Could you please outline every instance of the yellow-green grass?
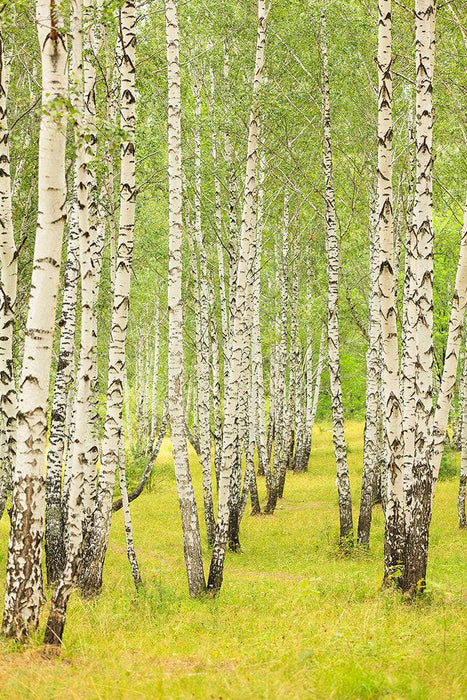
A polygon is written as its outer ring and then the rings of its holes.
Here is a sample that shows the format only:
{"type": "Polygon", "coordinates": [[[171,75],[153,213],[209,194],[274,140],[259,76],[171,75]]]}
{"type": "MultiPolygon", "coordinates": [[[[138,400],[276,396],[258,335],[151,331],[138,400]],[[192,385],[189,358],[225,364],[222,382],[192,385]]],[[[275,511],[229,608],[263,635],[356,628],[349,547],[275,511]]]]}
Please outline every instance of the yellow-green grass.
{"type": "MultiPolygon", "coordinates": [[[[467,593],[466,532],[459,531],[456,520],[457,481],[441,482],[437,493],[430,548],[429,589],[424,599],[416,604],[405,602],[395,591],[381,591],[383,518],[379,506],[375,509],[370,553],[357,552],[350,557],[339,557],[336,545],[338,519],[330,426],[322,424],[315,427],[310,471],[306,475],[288,475],[285,496],[273,517],[245,517],[242,524],[242,554],[228,554],[222,595],[216,600],[193,601],[187,597],[179,515],[168,440],[163,447],[153,492],[143,494],[132,506],[135,540],[146,589],[138,597],[133,589],[126,557],[121,512],[114,517],[101,597],[94,602],[82,602],[76,593],[70,604],[62,658],[44,658],[39,650],[45,615],[37,639],[24,649],[4,640],[0,641],[0,697],[5,698],[290,698],[467,698],[467,593]]],[[[355,518],[357,513],[362,457],[362,424],[348,422],[347,433],[355,518]]],[[[5,517],[1,525],[2,568],[4,572],[7,526],[5,517]]],[[[191,455],[199,503],[201,503],[199,465],[191,455]]]]}

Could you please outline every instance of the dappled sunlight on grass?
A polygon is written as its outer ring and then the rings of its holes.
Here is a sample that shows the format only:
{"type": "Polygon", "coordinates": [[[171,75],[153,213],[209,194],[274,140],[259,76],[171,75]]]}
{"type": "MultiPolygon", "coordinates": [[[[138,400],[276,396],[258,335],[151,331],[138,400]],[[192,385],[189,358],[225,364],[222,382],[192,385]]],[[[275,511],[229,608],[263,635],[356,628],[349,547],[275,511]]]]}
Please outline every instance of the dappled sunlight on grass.
{"type": "MultiPolygon", "coordinates": [[[[315,425],[310,471],[301,475],[288,474],[285,496],[273,517],[245,517],[242,524],[242,553],[227,555],[224,586],[219,600],[191,601],[187,596],[179,515],[169,440],[165,440],[158,460],[153,491],[143,494],[132,506],[135,542],[146,586],[142,594],[135,594],[126,557],[122,513],[114,515],[103,593],[96,602],[87,603],[74,594],[70,608],[61,659],[43,659],[35,641],[22,651],[4,640],[0,642],[0,697],[5,698],[376,698],[466,698],[467,678],[465,621],[467,600],[466,532],[458,531],[456,519],[457,480],[440,483],[436,499],[428,580],[428,596],[417,604],[409,604],[393,591],[381,591],[383,517],[379,506],[375,508],[370,551],[342,558],[337,550],[338,521],[331,425],[315,425]]],[[[356,524],[361,469],[363,424],[349,421],[346,428],[356,524]]],[[[190,450],[198,501],[202,504],[200,466],[190,450]]],[[[7,525],[5,517],[1,524],[2,566],[4,572],[7,525]]],[[[209,554],[205,543],[203,515],[199,512],[207,563],[209,554]]],[[[264,500],[264,480],[259,485],[264,500]]]]}

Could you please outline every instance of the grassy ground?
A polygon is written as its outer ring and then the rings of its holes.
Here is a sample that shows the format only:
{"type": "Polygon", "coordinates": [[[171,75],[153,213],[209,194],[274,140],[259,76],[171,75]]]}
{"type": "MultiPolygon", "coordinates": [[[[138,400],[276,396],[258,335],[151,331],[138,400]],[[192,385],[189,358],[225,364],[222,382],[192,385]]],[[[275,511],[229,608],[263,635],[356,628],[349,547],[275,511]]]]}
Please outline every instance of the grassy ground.
{"type": "MultiPolygon", "coordinates": [[[[114,518],[103,593],[97,602],[85,603],[75,594],[70,607],[62,657],[48,660],[40,654],[39,640],[20,650],[4,640],[0,641],[0,694],[1,698],[110,698],[381,698],[426,699],[467,698],[467,591],[466,532],[459,532],[456,521],[457,481],[441,482],[437,495],[431,541],[428,594],[422,602],[410,604],[391,591],[381,591],[383,516],[376,508],[370,554],[360,552],[349,558],[340,558],[336,550],[337,518],[333,456],[329,426],[321,425],[315,429],[311,471],[305,475],[287,477],[286,496],[273,517],[244,518],[242,530],[243,553],[228,555],[223,589],[219,600],[192,601],[187,598],[178,510],[168,443],[164,447],[154,492],[143,495],[133,506],[135,538],[146,587],[144,594],[135,596],[126,559],[121,512],[114,518]]],[[[362,456],[362,425],[349,422],[347,432],[354,501],[357,505],[362,456]]],[[[4,572],[6,520],[1,523],[1,568],[4,572]]],[[[194,466],[199,494],[199,467],[194,466]]]]}

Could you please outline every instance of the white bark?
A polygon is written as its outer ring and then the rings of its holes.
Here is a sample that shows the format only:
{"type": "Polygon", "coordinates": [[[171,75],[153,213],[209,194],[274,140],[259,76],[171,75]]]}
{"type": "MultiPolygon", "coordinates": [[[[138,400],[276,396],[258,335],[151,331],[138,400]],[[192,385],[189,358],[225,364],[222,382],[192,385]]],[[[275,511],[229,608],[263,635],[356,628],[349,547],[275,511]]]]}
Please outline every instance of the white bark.
{"type": "Polygon", "coordinates": [[[126,479],[125,462],[125,455],[124,436],[122,431],[121,440],[119,466],[119,480],[124,517],[125,537],[126,540],[127,554],[134,584],[137,590],[141,589],[142,582],[134,544],[131,516],[126,479]]]}
{"type": "Polygon", "coordinates": [[[9,134],[7,114],[8,106],[8,92],[11,62],[11,57],[5,52],[4,37],[0,32],[0,205],[0,382],[0,519],[3,514],[8,494],[11,488],[12,470],[16,453],[16,392],[13,361],[13,341],[17,287],[17,259],[12,216],[12,192],[10,171],[9,134]]]}
{"type": "Polygon", "coordinates": [[[212,492],[211,457],[210,411],[209,362],[209,300],[208,275],[206,249],[201,217],[201,137],[200,130],[201,108],[201,98],[199,77],[195,76],[193,91],[195,99],[195,209],[194,231],[199,257],[199,274],[198,278],[199,304],[199,343],[197,356],[198,382],[198,407],[200,455],[203,483],[203,502],[208,543],[211,547],[214,543],[215,531],[215,522],[212,492]]]}
{"type": "Polygon", "coordinates": [[[133,439],[131,426],[131,422],[130,405],[129,398],[128,375],[127,368],[125,365],[125,370],[123,379],[124,385],[123,389],[124,395],[125,409],[124,409],[126,433],[128,440],[130,448],[132,448],[133,444],[133,439]]]}
{"type": "Polygon", "coordinates": [[[400,570],[403,553],[404,527],[403,450],[402,418],[400,405],[398,347],[395,299],[393,220],[392,213],[392,101],[391,0],[379,0],[378,45],[378,76],[379,82],[378,105],[378,162],[377,197],[378,227],[381,255],[379,279],[383,368],[382,373],[382,384],[384,388],[385,426],[387,484],[385,544],[385,578],[389,579],[400,570]]]}
{"type": "Polygon", "coordinates": [[[121,150],[120,216],[109,352],[107,403],[101,461],[95,508],[93,512],[90,536],[84,559],[81,586],[84,594],[88,596],[99,593],[102,583],[102,571],[108,542],[115,477],[119,461],[121,433],[123,429],[123,376],[125,368],[125,350],[128,321],[136,194],[135,183],[135,81],[136,17],[134,0],[126,0],[120,12],[120,37],[122,52],[120,59],[121,89],[120,100],[121,127],[124,132],[121,150]]]}
{"type": "Polygon", "coordinates": [[[264,183],[265,161],[264,147],[260,147],[258,181],[258,198],[256,244],[256,254],[254,264],[252,327],[251,352],[253,395],[255,401],[253,417],[258,458],[258,473],[270,474],[270,469],[268,461],[265,413],[263,356],[262,351],[260,317],[262,246],[264,221],[264,183]]]}
{"type": "Polygon", "coordinates": [[[229,373],[225,396],[223,444],[223,458],[219,484],[218,520],[208,582],[208,589],[215,594],[220,590],[222,583],[225,553],[229,522],[229,501],[231,477],[237,440],[236,419],[246,342],[249,330],[248,325],[251,315],[252,281],[252,266],[254,259],[256,231],[256,206],[259,94],[264,69],[266,34],[266,8],[264,0],[258,0],[258,26],[255,65],[253,84],[253,99],[249,120],[248,143],[239,255],[236,279],[236,291],[229,345],[229,373]]]}
{"type": "Polygon", "coordinates": [[[405,569],[401,584],[404,590],[415,592],[424,588],[428,553],[428,536],[431,513],[432,472],[431,463],[434,443],[433,426],[433,263],[433,158],[432,144],[434,115],[433,106],[433,83],[436,3],[432,0],[416,0],[415,6],[416,82],[416,175],[413,218],[413,239],[416,269],[414,295],[416,326],[416,387],[415,426],[412,474],[412,482],[409,486],[409,500],[410,510],[408,520],[405,569]]]}
{"type": "Polygon", "coordinates": [[[55,380],[49,434],[49,447],[47,457],[45,530],[45,540],[47,579],[49,584],[57,580],[65,565],[65,554],[63,534],[62,483],[62,471],[66,443],[67,417],[72,414],[68,410],[71,399],[71,387],[75,373],[74,359],[75,345],[76,309],[79,278],[79,236],[77,216],[77,203],[74,199],[70,216],[66,263],[64,277],[64,287],[60,325],[61,329],[58,364],[55,380]]]}
{"type": "Polygon", "coordinates": [[[151,391],[151,414],[150,437],[149,443],[151,451],[153,446],[156,434],[157,418],[158,392],[157,394],[159,374],[160,337],[160,308],[159,299],[156,298],[154,318],[154,336],[153,359],[152,384],[151,391]]]}
{"type": "Polygon", "coordinates": [[[435,413],[433,429],[433,450],[431,456],[431,465],[433,482],[431,488],[431,501],[433,499],[439,472],[452,400],[456,387],[458,362],[467,307],[467,196],[466,198],[463,225],[461,236],[460,250],[453,298],[450,317],[444,367],[435,413]]]}
{"type": "Polygon", "coordinates": [[[168,293],[169,317],[168,377],[169,391],[169,410],[176,481],[182,522],[185,560],[190,596],[199,597],[205,590],[205,583],[201,550],[199,523],[194,492],[189,467],[184,418],[184,376],[182,278],[182,160],[181,137],[181,105],[179,43],[179,26],[176,0],[165,0],[166,32],[168,75],[168,143],[169,165],[169,270],[168,293]]]}
{"type": "Polygon", "coordinates": [[[375,202],[370,201],[370,210],[369,234],[370,238],[369,303],[368,334],[369,340],[366,359],[367,374],[366,393],[366,412],[364,436],[363,470],[362,477],[360,508],[357,537],[357,543],[366,546],[369,542],[374,496],[373,490],[380,452],[379,439],[379,433],[380,381],[381,377],[380,364],[380,336],[381,330],[378,285],[378,280],[380,268],[380,246],[377,225],[375,218],[375,202]]]}
{"type": "Polygon", "coordinates": [[[19,386],[17,440],[17,454],[14,473],[12,522],[10,531],[3,631],[8,637],[25,638],[37,625],[42,596],[41,547],[43,530],[43,514],[45,490],[45,458],[47,427],[47,408],[56,304],[59,280],[62,239],[66,214],[65,148],[66,136],[67,53],[64,38],[57,25],[58,13],[49,0],[37,0],[36,17],[42,65],[42,114],[39,139],[38,216],[23,364],[19,386]]]}
{"type": "MultiPolygon", "coordinates": [[[[467,475],[467,429],[464,428],[461,438],[461,465],[459,481],[458,502],[458,523],[460,528],[467,528],[466,503],[467,475]]],[[[462,398],[461,412],[463,425],[467,426],[467,362],[464,358],[464,364],[461,380],[462,390],[461,392],[462,398]]]]}
{"type": "MultiPolygon", "coordinates": [[[[210,68],[210,107],[212,118],[212,156],[214,167],[214,185],[215,207],[216,247],[219,281],[219,289],[221,312],[221,323],[224,355],[227,349],[229,330],[229,318],[228,314],[225,276],[224,257],[224,250],[222,242],[222,215],[221,192],[221,184],[219,174],[219,167],[217,147],[217,137],[214,120],[215,104],[215,87],[213,67],[211,63],[210,68]]],[[[227,363],[224,356],[224,376],[227,377],[227,363]]]]}
{"type": "Polygon", "coordinates": [[[348,540],[352,538],[353,526],[350,485],[344,429],[344,420],[340,371],[338,301],[339,270],[340,266],[332,166],[330,96],[325,14],[322,9],[321,14],[322,97],[323,123],[324,130],[323,159],[325,182],[326,222],[326,244],[328,263],[328,362],[330,379],[334,450],[336,462],[340,523],[340,540],[348,540]]]}
{"type": "Polygon", "coordinates": [[[274,446],[272,472],[270,479],[266,471],[266,484],[268,491],[268,500],[264,512],[271,515],[274,511],[279,497],[282,473],[285,477],[287,448],[286,433],[286,422],[287,418],[286,407],[286,379],[288,332],[288,308],[289,304],[288,281],[289,233],[289,194],[287,189],[284,195],[282,231],[282,244],[281,263],[279,279],[279,286],[281,293],[281,300],[279,328],[279,341],[276,347],[275,359],[274,404],[274,446]]]}

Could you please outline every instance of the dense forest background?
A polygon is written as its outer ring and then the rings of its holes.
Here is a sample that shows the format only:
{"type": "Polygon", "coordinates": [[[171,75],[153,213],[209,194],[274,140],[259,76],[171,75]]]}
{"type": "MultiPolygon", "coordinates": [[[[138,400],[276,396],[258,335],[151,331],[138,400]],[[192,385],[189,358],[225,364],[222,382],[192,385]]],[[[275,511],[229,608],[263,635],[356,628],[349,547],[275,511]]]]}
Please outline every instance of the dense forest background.
{"type": "MultiPolygon", "coordinates": [[[[319,4],[292,0],[274,7],[269,19],[267,77],[262,88],[264,149],[266,158],[264,248],[262,267],[261,329],[266,368],[272,344],[278,339],[273,325],[279,309],[278,262],[273,250],[281,227],[283,189],[290,187],[292,270],[299,279],[299,333],[303,347],[311,335],[317,359],[321,330],[326,318],[326,260],[324,239],[320,72],[318,37],[319,4]],[[312,307],[307,306],[307,287],[312,286],[312,307]]],[[[372,189],[375,185],[377,98],[375,7],[354,1],[327,3],[335,187],[342,262],[340,293],[342,379],[345,416],[363,418],[365,410],[365,355],[369,281],[368,232],[372,189]]],[[[188,2],[180,4],[183,107],[183,143],[188,199],[194,207],[194,79],[201,84],[202,214],[210,274],[217,289],[219,284],[215,253],[216,231],[211,143],[213,127],[220,138],[228,131],[233,144],[237,194],[237,218],[240,213],[248,118],[250,77],[254,61],[255,17],[251,3],[188,2]],[[225,42],[229,49],[229,81],[224,80],[225,42]],[[211,70],[214,76],[214,99],[211,95],[211,70]]],[[[167,206],[166,81],[163,9],[142,2],[139,13],[136,140],[138,189],[128,354],[129,385],[134,387],[140,338],[153,323],[156,296],[166,308],[167,246],[167,206]]],[[[435,355],[438,381],[442,370],[462,214],[466,165],[466,96],[463,34],[447,4],[438,10],[434,88],[436,157],[434,169],[435,280],[435,355]]],[[[15,1],[11,31],[17,57],[12,66],[10,115],[12,176],[15,184],[14,213],[18,241],[21,247],[18,316],[19,338],[24,326],[34,241],[36,201],[37,145],[40,114],[39,56],[31,3],[15,1]]],[[[402,290],[413,137],[410,128],[414,97],[413,24],[411,4],[398,3],[394,7],[394,110],[395,228],[400,259],[399,286],[402,290]]],[[[104,272],[99,299],[99,346],[101,394],[105,395],[108,333],[110,314],[109,245],[104,254],[104,272]]],[[[105,117],[105,56],[98,56],[101,75],[98,84],[98,169],[104,165],[103,153],[108,141],[115,144],[113,156],[118,159],[118,128],[105,117]]],[[[188,271],[185,280],[187,310],[185,334],[188,375],[194,367],[192,277],[188,271]]],[[[217,172],[221,181],[223,202],[222,245],[228,250],[228,174],[221,147],[217,172]]],[[[164,395],[166,384],[166,317],[162,314],[160,394],[164,395]]],[[[329,383],[325,375],[317,419],[330,419],[329,383]]],[[[73,134],[69,131],[68,188],[72,191],[73,134]]],[[[112,23],[112,2],[105,2],[107,22],[112,23]]],[[[186,270],[190,269],[189,248],[185,244],[186,270]]],[[[22,343],[15,345],[19,363],[22,343]]]]}

